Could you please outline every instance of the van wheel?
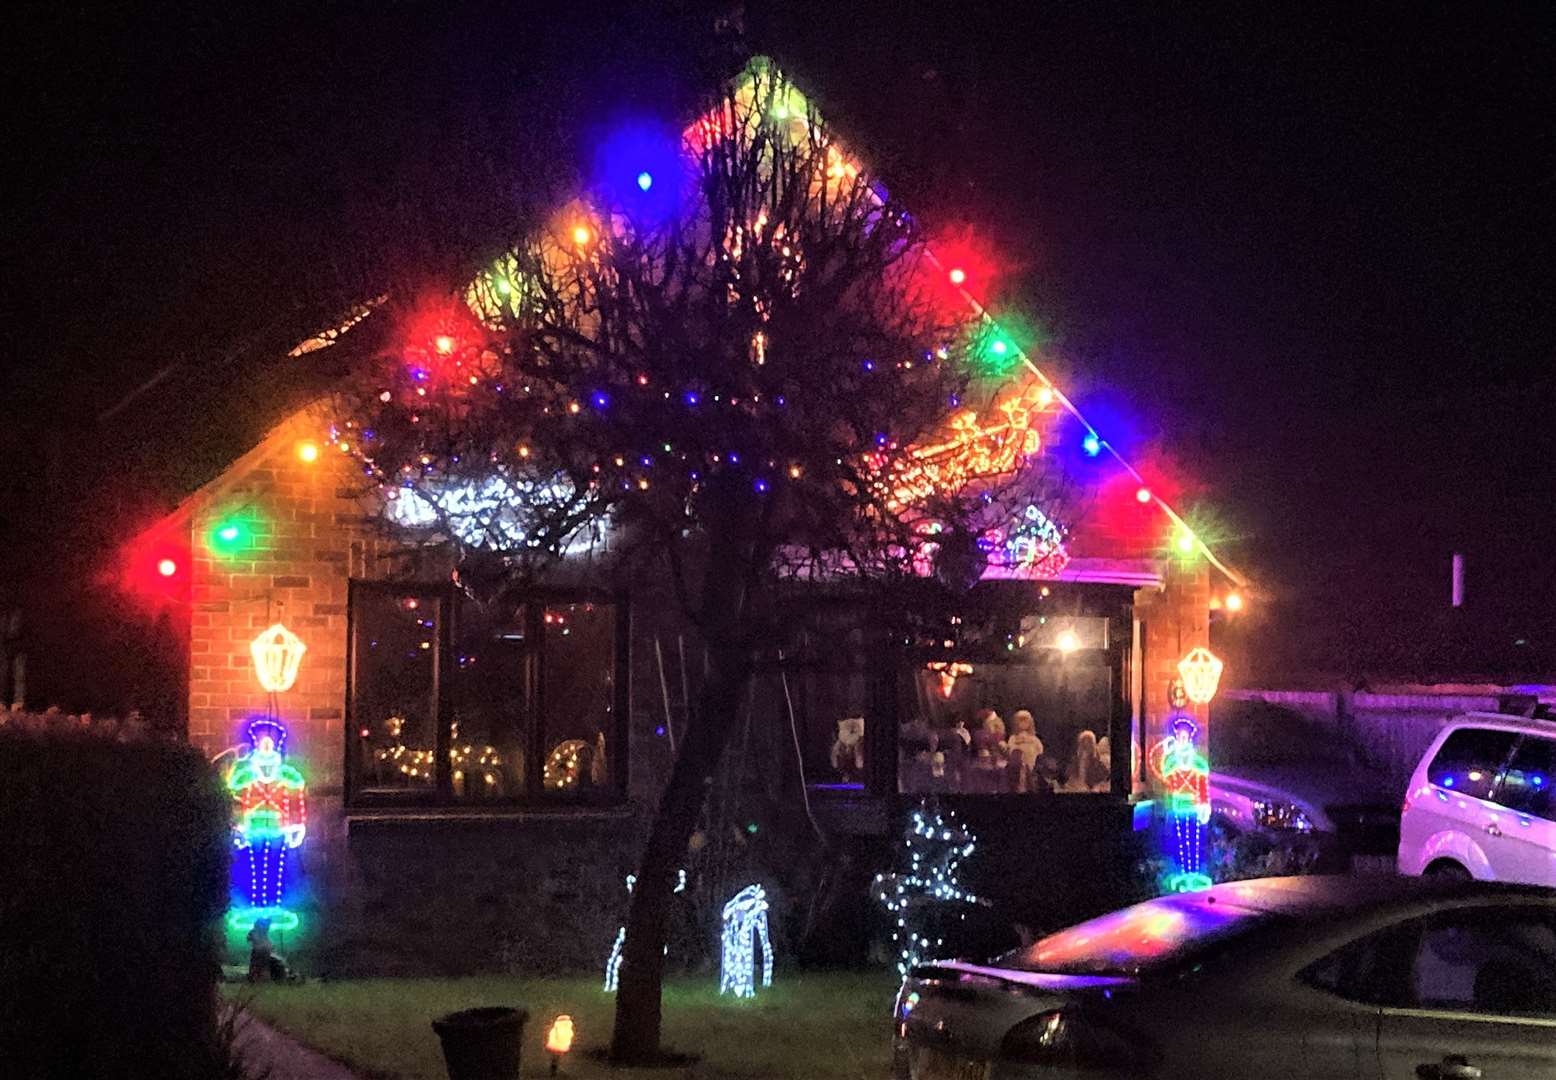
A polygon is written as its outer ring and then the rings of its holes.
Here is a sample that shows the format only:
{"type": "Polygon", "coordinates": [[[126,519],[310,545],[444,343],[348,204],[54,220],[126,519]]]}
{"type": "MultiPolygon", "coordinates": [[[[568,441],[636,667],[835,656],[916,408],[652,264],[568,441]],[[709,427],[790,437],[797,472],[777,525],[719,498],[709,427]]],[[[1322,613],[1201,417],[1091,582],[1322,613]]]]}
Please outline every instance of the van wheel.
{"type": "Polygon", "coordinates": [[[1434,862],[1426,868],[1423,875],[1436,881],[1451,882],[1466,882],[1472,880],[1472,876],[1468,870],[1455,860],[1443,859],[1434,862]]]}

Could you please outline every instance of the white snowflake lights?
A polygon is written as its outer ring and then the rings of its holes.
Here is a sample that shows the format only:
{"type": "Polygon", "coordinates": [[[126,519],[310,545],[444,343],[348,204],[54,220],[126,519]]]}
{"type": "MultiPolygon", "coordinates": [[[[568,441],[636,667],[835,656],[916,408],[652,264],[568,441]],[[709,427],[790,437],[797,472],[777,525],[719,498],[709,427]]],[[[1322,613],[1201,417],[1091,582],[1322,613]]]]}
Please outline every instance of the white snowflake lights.
{"type": "Polygon", "coordinates": [[[772,981],[773,956],[768,927],[768,904],[763,887],[755,883],[740,890],[723,908],[720,994],[731,993],[740,998],[755,997],[755,943],[759,941],[762,951],[762,986],[769,987],[772,981]]]}

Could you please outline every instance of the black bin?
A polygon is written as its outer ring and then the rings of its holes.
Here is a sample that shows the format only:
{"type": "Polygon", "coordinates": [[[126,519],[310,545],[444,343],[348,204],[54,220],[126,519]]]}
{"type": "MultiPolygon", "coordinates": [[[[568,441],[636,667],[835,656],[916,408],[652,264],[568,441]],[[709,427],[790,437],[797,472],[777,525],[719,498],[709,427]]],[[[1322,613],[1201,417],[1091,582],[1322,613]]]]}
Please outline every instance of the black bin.
{"type": "Polygon", "coordinates": [[[527,1013],[522,1009],[507,1007],[483,1007],[457,1011],[434,1020],[431,1025],[440,1039],[447,1070],[450,1080],[518,1080],[520,1073],[522,1035],[527,1013]]]}

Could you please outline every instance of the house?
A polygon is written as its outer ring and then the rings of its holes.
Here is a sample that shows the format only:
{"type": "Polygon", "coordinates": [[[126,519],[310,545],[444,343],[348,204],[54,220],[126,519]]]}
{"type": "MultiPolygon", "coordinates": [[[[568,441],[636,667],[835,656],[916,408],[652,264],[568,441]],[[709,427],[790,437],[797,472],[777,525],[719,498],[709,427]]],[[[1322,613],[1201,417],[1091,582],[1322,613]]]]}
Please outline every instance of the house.
{"type": "MultiPolygon", "coordinates": [[[[382,514],[364,495],[348,432],[328,432],[315,407],[294,412],[135,543],[136,581],[187,613],[187,737],[229,768],[239,806],[232,941],[263,917],[284,950],[327,972],[472,971],[519,963],[527,971],[600,965],[624,910],[625,886],[703,662],[700,641],[675,616],[663,583],[628,576],[610,562],[607,530],[545,581],[496,605],[469,601],[424,503],[403,497],[382,514]]],[[[930,794],[957,807],[987,839],[982,892],[1031,921],[1087,912],[1126,893],[1138,847],[1134,824],[1181,657],[1208,642],[1211,607],[1237,578],[1035,364],[1008,345],[1032,373],[998,406],[1081,492],[1087,511],[1062,528],[1035,505],[983,543],[982,579],[950,607],[928,586],[894,642],[875,634],[876,613],[845,589],[799,592],[796,638],[764,657],[742,716],[729,776],[715,782],[691,858],[705,864],[696,889],[713,890],[756,866],[781,878],[775,894],[839,887],[785,865],[796,849],[843,854],[856,877],[881,869],[903,808],[930,794]],[[1002,715],[1005,732],[980,727],[985,707],[1002,715]],[[1054,904],[1028,915],[1036,895],[1054,904]]],[[[292,350],[298,361],[379,331],[369,303],[335,329],[292,350]]],[[[447,494],[472,506],[512,492],[471,489],[447,494]]]]}

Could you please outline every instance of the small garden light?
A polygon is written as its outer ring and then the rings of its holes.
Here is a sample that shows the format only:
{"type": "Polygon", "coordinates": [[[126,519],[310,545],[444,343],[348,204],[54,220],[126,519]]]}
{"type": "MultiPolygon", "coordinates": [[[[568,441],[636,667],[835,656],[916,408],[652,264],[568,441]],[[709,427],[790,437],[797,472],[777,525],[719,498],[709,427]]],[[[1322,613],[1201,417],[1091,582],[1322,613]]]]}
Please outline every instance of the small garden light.
{"type": "Polygon", "coordinates": [[[558,1015],[548,1030],[546,1038],[546,1049],[551,1054],[550,1075],[557,1075],[562,1057],[570,1051],[575,1035],[574,1021],[569,1014],[558,1015]]]}

